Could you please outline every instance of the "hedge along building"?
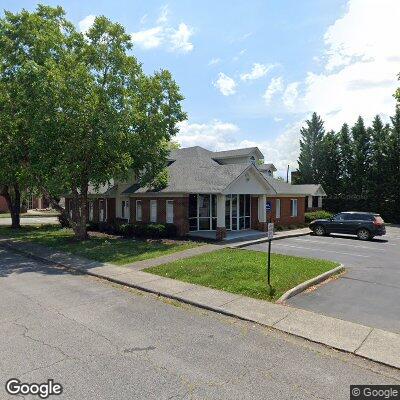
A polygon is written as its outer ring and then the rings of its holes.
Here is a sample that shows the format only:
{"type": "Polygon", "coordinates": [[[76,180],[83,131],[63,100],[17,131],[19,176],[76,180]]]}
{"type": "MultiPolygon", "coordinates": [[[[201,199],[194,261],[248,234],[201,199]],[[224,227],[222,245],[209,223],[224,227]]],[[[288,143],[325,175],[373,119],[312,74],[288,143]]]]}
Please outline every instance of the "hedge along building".
{"type": "MultiPolygon", "coordinates": [[[[263,231],[267,230],[267,223],[270,219],[280,225],[286,225],[303,223],[307,196],[310,196],[310,190],[314,193],[318,185],[292,185],[273,178],[276,168],[271,164],[258,165],[264,157],[257,147],[218,152],[213,152],[198,146],[171,151],[168,161],[168,184],[163,190],[155,191],[150,187],[142,187],[133,181],[121,183],[112,182],[107,186],[91,191],[88,215],[89,220],[97,222],[114,222],[119,219],[132,223],[172,223],[177,226],[178,232],[181,236],[194,232],[215,232],[216,238],[220,240],[226,237],[227,232],[254,229],[263,231]]],[[[322,188],[321,196],[326,195],[322,188]]],[[[69,210],[68,199],[66,205],[69,210]]]]}

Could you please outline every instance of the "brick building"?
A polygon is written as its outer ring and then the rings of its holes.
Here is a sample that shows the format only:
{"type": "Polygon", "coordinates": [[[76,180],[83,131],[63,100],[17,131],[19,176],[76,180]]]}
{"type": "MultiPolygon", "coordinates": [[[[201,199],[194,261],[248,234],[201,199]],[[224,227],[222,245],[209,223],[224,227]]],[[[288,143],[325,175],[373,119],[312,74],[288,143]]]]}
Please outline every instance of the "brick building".
{"type": "MultiPolygon", "coordinates": [[[[142,187],[136,183],[133,177],[129,182],[113,182],[103,187],[91,190],[88,215],[89,220],[97,222],[113,222],[118,219],[133,223],[172,223],[176,225],[181,236],[192,232],[215,231],[217,239],[225,238],[227,231],[234,231],[251,229],[266,230],[269,219],[280,225],[287,225],[303,223],[309,196],[316,195],[321,199],[317,203],[322,206],[322,197],[326,195],[321,185],[294,185],[275,179],[273,175],[276,169],[272,164],[259,164],[264,157],[257,147],[218,152],[213,152],[197,146],[172,151],[168,161],[168,186],[158,192],[149,187],[142,187]]],[[[66,198],[66,206],[69,210],[69,200],[66,198]]]]}

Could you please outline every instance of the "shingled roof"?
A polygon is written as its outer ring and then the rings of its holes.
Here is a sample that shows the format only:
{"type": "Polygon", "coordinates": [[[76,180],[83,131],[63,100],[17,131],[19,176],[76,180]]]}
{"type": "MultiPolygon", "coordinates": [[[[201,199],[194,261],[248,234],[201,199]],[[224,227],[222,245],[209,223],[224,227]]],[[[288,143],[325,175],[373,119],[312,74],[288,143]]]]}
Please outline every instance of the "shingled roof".
{"type": "MultiPolygon", "coordinates": [[[[167,167],[168,173],[168,186],[158,192],[165,193],[220,193],[234,180],[249,167],[249,164],[229,164],[221,165],[213,159],[215,153],[198,146],[174,150],[170,154],[169,159],[172,163],[167,167]]],[[[148,187],[142,187],[134,190],[134,184],[123,193],[125,194],[153,192],[154,190],[148,187]]]]}
{"type": "MultiPolygon", "coordinates": [[[[221,193],[237,178],[248,168],[254,168],[255,172],[258,171],[277,194],[288,195],[301,195],[299,196],[312,195],[322,188],[320,185],[293,185],[270,177],[266,172],[270,169],[274,171],[276,170],[273,164],[265,164],[255,167],[250,163],[221,164],[215,160],[226,158],[246,156],[251,154],[256,151],[260,152],[257,147],[218,152],[213,152],[198,146],[187,148],[172,150],[168,158],[170,164],[167,166],[168,174],[168,185],[157,193],[221,193]]],[[[150,187],[140,187],[136,182],[122,193],[125,194],[135,194],[154,193],[154,189],[150,187]]]]}

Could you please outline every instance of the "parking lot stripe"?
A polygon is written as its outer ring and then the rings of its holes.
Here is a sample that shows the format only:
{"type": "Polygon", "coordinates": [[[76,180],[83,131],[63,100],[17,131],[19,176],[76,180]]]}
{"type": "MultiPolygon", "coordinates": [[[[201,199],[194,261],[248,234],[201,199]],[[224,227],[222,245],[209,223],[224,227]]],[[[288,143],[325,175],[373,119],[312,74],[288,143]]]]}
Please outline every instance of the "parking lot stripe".
{"type": "Polygon", "coordinates": [[[287,247],[301,249],[316,251],[317,251],[320,253],[328,252],[333,253],[344,255],[349,255],[357,257],[369,258],[370,256],[365,255],[361,255],[352,253],[347,253],[339,251],[329,250],[323,250],[319,248],[317,249],[308,247],[300,246],[287,245],[279,243],[274,244],[274,247],[287,247]]]}
{"type": "MultiPolygon", "coordinates": [[[[330,243],[329,241],[325,241],[322,243],[327,244],[338,245],[352,247],[361,248],[369,250],[371,250],[371,247],[370,247],[359,245],[344,243],[339,243],[335,241],[330,243]]],[[[297,239],[293,239],[293,240],[306,242],[307,243],[316,243],[321,244],[321,241],[311,240],[297,239]]],[[[382,249],[374,248],[374,251],[385,251],[385,249],[382,249]]]]}

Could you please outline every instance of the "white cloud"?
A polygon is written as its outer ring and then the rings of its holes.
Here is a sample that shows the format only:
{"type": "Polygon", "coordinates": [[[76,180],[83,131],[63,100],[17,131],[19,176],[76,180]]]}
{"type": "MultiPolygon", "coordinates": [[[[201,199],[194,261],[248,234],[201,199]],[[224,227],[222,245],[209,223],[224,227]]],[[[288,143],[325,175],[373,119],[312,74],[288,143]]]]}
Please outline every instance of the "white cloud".
{"type": "Polygon", "coordinates": [[[221,59],[219,58],[213,58],[208,62],[208,66],[211,66],[219,64],[221,61],[221,59]]]}
{"type": "Polygon", "coordinates": [[[149,15],[145,14],[141,17],[140,22],[141,26],[142,25],[146,23],[148,18],[148,16],[149,15]]]}
{"type": "Polygon", "coordinates": [[[298,90],[299,82],[294,82],[289,84],[288,84],[282,97],[282,100],[285,106],[290,109],[294,108],[295,103],[298,97],[298,90]]]}
{"type": "Polygon", "coordinates": [[[168,5],[163,5],[165,6],[161,7],[161,11],[159,16],[157,20],[157,23],[160,24],[165,24],[168,20],[170,12],[169,9],[168,5]]]}
{"type": "Polygon", "coordinates": [[[255,146],[259,147],[265,157],[266,162],[272,162],[278,168],[278,174],[284,175],[288,164],[292,169],[296,168],[296,161],[298,157],[299,149],[298,147],[300,124],[296,124],[286,127],[285,131],[275,139],[259,141],[244,140],[239,137],[243,136],[239,127],[235,124],[218,120],[213,120],[209,122],[201,124],[185,121],[179,124],[180,129],[175,139],[184,147],[200,146],[213,151],[218,151],[255,146]]]}
{"type": "Polygon", "coordinates": [[[85,33],[88,31],[93,24],[95,20],[96,16],[94,15],[88,15],[78,23],[78,25],[80,32],[85,33]]]}
{"type": "Polygon", "coordinates": [[[283,82],[283,78],[281,77],[276,77],[272,78],[263,96],[267,105],[271,103],[273,96],[277,93],[282,92],[284,87],[283,82]]]}
{"type": "Polygon", "coordinates": [[[234,56],[232,60],[234,61],[238,61],[240,57],[242,57],[247,51],[247,49],[242,49],[242,50],[238,52],[236,56],[234,56]]]}
{"type": "MultiPolygon", "coordinates": [[[[155,26],[151,28],[132,33],[131,36],[133,43],[146,50],[162,47],[170,51],[183,53],[187,53],[192,51],[194,47],[193,43],[191,43],[190,39],[193,34],[193,29],[183,22],[179,24],[177,28],[175,28],[169,24],[168,24],[170,12],[168,6],[166,5],[161,8],[160,16],[157,19],[155,26]]],[[[140,23],[141,25],[147,22],[147,13],[141,17],[140,23]]]]}
{"type": "Polygon", "coordinates": [[[163,28],[159,26],[150,29],[137,32],[131,34],[131,38],[134,44],[136,44],[141,47],[145,49],[150,49],[159,47],[165,40],[163,28]]]}
{"type": "Polygon", "coordinates": [[[225,74],[221,72],[220,71],[217,81],[213,83],[214,86],[219,89],[220,92],[225,96],[233,95],[236,91],[236,84],[235,80],[225,74]]]}
{"type": "Polygon", "coordinates": [[[296,110],[305,112],[314,111],[320,113],[325,120],[328,129],[338,129],[343,122],[353,123],[360,114],[369,123],[375,114],[379,113],[385,117],[393,113],[395,101],[392,95],[398,85],[397,76],[400,70],[400,41],[395,39],[400,37],[400,2],[396,0],[350,0],[345,14],[327,29],[324,38],[326,47],[325,54],[325,71],[321,73],[309,72],[305,80],[306,89],[304,95],[298,100],[296,110]]]}
{"type": "Polygon", "coordinates": [[[193,50],[193,44],[189,40],[193,33],[192,29],[184,23],[180,23],[177,30],[173,30],[170,35],[171,49],[175,51],[186,53],[193,50]]]}
{"type": "Polygon", "coordinates": [[[273,68],[273,64],[266,65],[258,63],[254,63],[253,66],[252,70],[250,72],[241,74],[241,79],[244,81],[251,80],[255,80],[260,78],[264,76],[273,68]]]}
{"type": "Polygon", "coordinates": [[[235,141],[234,137],[240,131],[239,127],[232,123],[222,122],[218,120],[212,120],[211,122],[202,124],[194,123],[192,124],[187,121],[184,121],[179,124],[179,132],[176,137],[176,139],[183,147],[200,146],[212,150],[225,150],[229,144],[234,145],[235,141]]]}

